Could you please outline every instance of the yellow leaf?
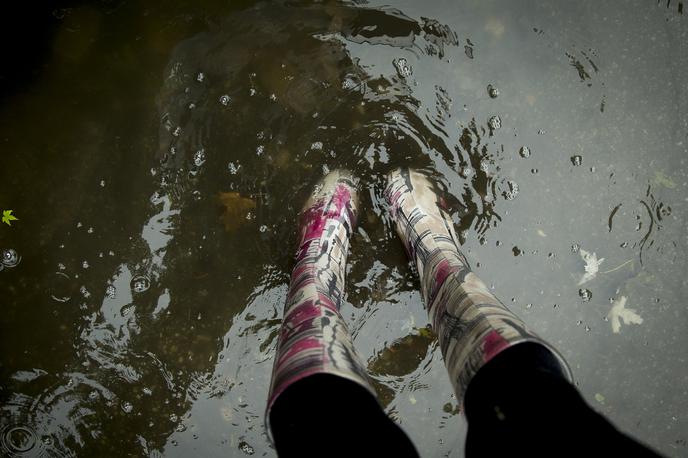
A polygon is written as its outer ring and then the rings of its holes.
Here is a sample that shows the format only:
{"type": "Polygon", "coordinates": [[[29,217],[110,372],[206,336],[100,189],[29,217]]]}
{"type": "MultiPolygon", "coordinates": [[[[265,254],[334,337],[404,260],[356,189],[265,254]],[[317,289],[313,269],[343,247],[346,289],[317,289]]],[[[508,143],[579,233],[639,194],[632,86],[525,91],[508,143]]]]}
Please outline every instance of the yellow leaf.
{"type": "Polygon", "coordinates": [[[230,232],[235,230],[247,221],[247,217],[251,210],[255,209],[256,205],[255,201],[249,198],[242,197],[238,192],[219,192],[217,196],[220,204],[225,208],[220,218],[224,225],[227,232],[230,232]]]}

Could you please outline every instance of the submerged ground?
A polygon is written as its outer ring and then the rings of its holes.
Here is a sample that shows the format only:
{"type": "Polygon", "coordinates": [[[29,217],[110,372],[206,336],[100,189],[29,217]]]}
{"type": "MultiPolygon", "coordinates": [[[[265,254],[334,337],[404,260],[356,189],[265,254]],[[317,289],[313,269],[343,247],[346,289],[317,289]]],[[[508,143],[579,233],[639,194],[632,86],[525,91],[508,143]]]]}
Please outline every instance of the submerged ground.
{"type": "Polygon", "coordinates": [[[6,455],[274,456],[261,421],[295,242],[294,218],[313,184],[328,170],[345,166],[362,178],[361,222],[352,242],[347,301],[342,309],[386,409],[411,436],[423,456],[462,456],[466,425],[452,392],[409,265],[388,221],[380,196],[387,170],[408,164],[431,173],[444,186],[471,265],[503,300],[566,356],[585,399],[622,429],[670,456],[688,456],[687,262],[688,22],[681,2],[515,1],[404,1],[390,3],[284,2],[227,4],[221,1],[95,2],[51,10],[41,53],[31,57],[32,71],[4,86],[0,117],[0,207],[20,219],[0,226],[0,449],[6,455]]]}

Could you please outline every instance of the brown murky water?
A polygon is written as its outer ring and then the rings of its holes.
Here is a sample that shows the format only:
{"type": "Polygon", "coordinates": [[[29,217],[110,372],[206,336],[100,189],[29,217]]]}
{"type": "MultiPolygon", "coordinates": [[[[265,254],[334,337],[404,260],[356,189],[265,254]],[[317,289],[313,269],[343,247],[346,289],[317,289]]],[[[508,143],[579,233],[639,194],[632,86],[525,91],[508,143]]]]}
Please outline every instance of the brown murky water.
{"type": "Polygon", "coordinates": [[[344,166],[362,178],[362,220],[352,242],[347,302],[342,309],[388,413],[404,427],[424,456],[462,456],[466,426],[453,395],[409,265],[387,219],[380,197],[385,173],[395,166],[415,166],[435,175],[446,190],[470,262],[498,295],[567,357],[584,397],[622,429],[671,456],[688,456],[687,266],[688,24],[681,2],[626,2],[473,1],[322,3],[130,2],[95,2],[53,10],[52,29],[31,78],[12,88],[0,106],[0,210],[12,209],[19,220],[0,227],[0,403],[0,450],[7,456],[212,456],[275,455],[266,438],[262,417],[295,240],[294,218],[314,182],[327,171],[344,166]]]}

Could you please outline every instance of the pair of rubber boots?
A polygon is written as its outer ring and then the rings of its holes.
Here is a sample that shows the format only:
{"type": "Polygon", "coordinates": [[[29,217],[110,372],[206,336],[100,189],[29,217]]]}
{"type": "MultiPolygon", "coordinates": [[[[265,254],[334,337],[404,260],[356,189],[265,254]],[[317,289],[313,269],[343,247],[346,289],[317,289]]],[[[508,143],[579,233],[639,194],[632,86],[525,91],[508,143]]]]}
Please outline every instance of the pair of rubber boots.
{"type": "MultiPolygon", "coordinates": [[[[550,350],[560,364],[563,372],[570,375],[567,365],[555,349],[526,328],[523,322],[503,305],[471,270],[465,257],[458,248],[459,244],[450,216],[439,206],[439,195],[425,175],[413,170],[395,170],[389,175],[385,195],[391,218],[410,258],[415,263],[420,279],[422,297],[434,330],[437,335],[446,366],[458,400],[462,402],[468,385],[480,368],[505,349],[526,342],[536,343],[550,350]]],[[[285,389],[300,380],[315,374],[330,374],[353,381],[375,394],[364,365],[355,350],[345,322],[339,312],[344,290],[346,261],[350,236],[356,224],[357,212],[356,180],[347,171],[333,171],[319,183],[301,213],[300,240],[281,327],[268,400],[267,418],[275,401],[285,389]]]]}

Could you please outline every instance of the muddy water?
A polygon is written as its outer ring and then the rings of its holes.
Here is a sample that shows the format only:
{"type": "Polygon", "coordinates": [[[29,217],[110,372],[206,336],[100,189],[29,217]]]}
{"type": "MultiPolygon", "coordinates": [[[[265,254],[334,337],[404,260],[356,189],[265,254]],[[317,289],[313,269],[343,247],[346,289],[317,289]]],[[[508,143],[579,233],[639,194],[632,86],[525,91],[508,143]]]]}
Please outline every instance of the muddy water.
{"type": "Polygon", "coordinates": [[[585,399],[624,430],[671,456],[688,456],[686,297],[688,94],[688,27],[681,3],[630,2],[622,6],[592,2],[469,2],[269,3],[226,5],[219,2],[96,3],[53,11],[55,27],[36,73],[5,97],[0,108],[0,210],[12,209],[19,220],[0,227],[4,263],[0,275],[0,447],[5,455],[275,456],[264,431],[262,416],[295,242],[294,218],[314,182],[329,170],[344,166],[361,177],[362,218],[353,240],[344,313],[387,412],[403,426],[424,456],[462,456],[466,428],[421,303],[417,283],[386,216],[380,196],[386,172],[397,166],[414,166],[432,174],[446,191],[469,261],[497,294],[567,357],[585,399]]]}

